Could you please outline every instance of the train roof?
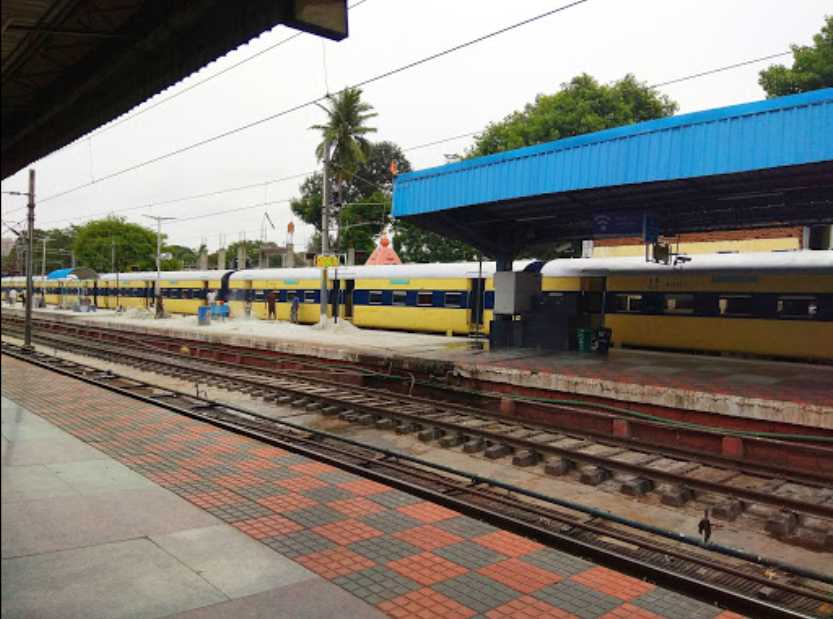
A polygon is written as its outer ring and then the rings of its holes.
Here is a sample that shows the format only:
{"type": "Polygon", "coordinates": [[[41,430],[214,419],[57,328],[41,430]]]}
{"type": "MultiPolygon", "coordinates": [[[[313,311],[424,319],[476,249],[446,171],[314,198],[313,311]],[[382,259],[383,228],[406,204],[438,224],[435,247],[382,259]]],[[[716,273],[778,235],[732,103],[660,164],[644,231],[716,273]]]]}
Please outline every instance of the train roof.
{"type": "MultiPolygon", "coordinates": [[[[225,274],[233,272],[230,270],[218,270],[213,270],[171,271],[162,271],[160,275],[160,281],[166,281],[191,280],[220,280],[225,274]]],[[[110,281],[114,281],[118,278],[119,282],[138,281],[155,281],[157,275],[156,271],[149,271],[145,272],[109,273],[99,275],[99,280],[110,281]]]]}
{"type": "MultiPolygon", "coordinates": [[[[403,277],[426,279],[459,278],[477,278],[480,273],[487,277],[495,272],[495,261],[485,261],[481,264],[476,262],[384,265],[365,265],[330,267],[327,274],[331,279],[337,275],[340,279],[385,279],[403,277]]],[[[253,269],[238,271],[231,276],[231,281],[297,279],[319,279],[321,269],[312,267],[299,267],[300,268],[253,269]]],[[[514,270],[521,271],[533,261],[527,260],[519,260],[514,262],[514,270]]]]}
{"type": "Polygon", "coordinates": [[[774,272],[780,271],[799,272],[826,272],[833,273],[833,251],[817,251],[803,250],[799,251],[710,254],[697,254],[685,256],[690,260],[673,265],[668,265],[646,262],[644,257],[579,258],[553,260],[544,265],[541,272],[544,277],[571,276],[600,276],[612,274],[636,274],[645,273],[658,274],[727,271],[751,271],[774,272]]]}
{"type": "Polygon", "coordinates": [[[272,280],[289,279],[320,279],[321,273],[320,268],[310,267],[296,267],[292,268],[281,268],[247,269],[234,272],[230,277],[230,281],[272,280]]]}

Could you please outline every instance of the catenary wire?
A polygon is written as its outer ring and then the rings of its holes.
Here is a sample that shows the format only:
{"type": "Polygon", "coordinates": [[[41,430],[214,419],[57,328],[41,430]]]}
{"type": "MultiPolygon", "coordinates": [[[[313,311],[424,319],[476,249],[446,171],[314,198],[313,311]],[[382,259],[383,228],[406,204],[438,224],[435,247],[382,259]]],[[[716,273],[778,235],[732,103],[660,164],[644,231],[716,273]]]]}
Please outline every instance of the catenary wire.
{"type": "MultiPolygon", "coordinates": [[[[305,32],[297,32],[260,51],[253,54],[236,63],[200,80],[177,92],[131,114],[126,115],[119,119],[115,120],[93,132],[79,138],[44,157],[44,159],[64,150],[77,145],[84,140],[90,139],[108,131],[162,105],[187,93],[210,81],[227,73],[305,34],[305,32]]],[[[363,4],[369,0],[359,0],[347,8],[351,10],[363,4]]]]}
{"type": "MultiPolygon", "coordinates": [[[[647,87],[654,88],[679,83],[742,67],[791,54],[790,50],[723,66],[705,71],[692,74],[666,81],[653,84],[647,87]]],[[[278,179],[271,181],[265,181],[244,186],[220,190],[203,194],[197,194],[180,198],[167,202],[153,203],[112,211],[102,212],[102,214],[127,211],[142,208],[150,208],[172,202],[177,202],[230,192],[260,186],[294,178],[311,175],[315,171],[310,171],[282,179],[278,179]]],[[[452,136],[404,148],[402,152],[408,152],[434,146],[453,141],[474,136],[482,131],[482,129],[452,136]]],[[[70,220],[75,218],[65,218],[58,220],[53,220],[47,223],[53,223],[70,220]]],[[[26,207],[22,207],[14,210],[21,210],[26,207]]]]}
{"type": "MultiPolygon", "coordinates": [[[[141,162],[102,176],[95,180],[56,193],[41,199],[41,203],[46,202],[101,182],[178,155],[282,117],[326,100],[330,95],[326,94],[237,127],[141,162]]],[[[470,40],[358,82],[341,90],[362,87],[433,61],[492,38],[552,15],[583,4],[591,0],[576,0],[572,2],[470,40]]]]}

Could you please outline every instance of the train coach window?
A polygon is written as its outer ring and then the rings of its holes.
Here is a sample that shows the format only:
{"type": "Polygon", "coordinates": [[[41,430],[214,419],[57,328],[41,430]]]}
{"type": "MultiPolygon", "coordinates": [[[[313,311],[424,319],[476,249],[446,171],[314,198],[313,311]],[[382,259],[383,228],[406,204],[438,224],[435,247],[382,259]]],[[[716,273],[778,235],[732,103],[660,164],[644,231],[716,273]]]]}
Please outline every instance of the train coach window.
{"type": "Polygon", "coordinates": [[[407,305],[407,291],[403,290],[394,290],[392,296],[392,304],[395,305],[402,306],[407,305]]]}
{"type": "Polygon", "coordinates": [[[613,299],[614,303],[613,306],[615,311],[619,312],[634,313],[639,313],[642,309],[642,294],[616,294],[613,299]]]}
{"type": "Polygon", "coordinates": [[[288,302],[292,302],[297,296],[298,298],[298,293],[297,291],[293,291],[289,290],[291,291],[286,291],[286,301],[288,302]]]}
{"type": "Polygon", "coordinates": [[[433,293],[429,291],[422,291],[417,293],[417,305],[424,307],[429,307],[433,305],[433,293]]]}
{"type": "Polygon", "coordinates": [[[308,291],[304,291],[304,302],[307,303],[314,303],[316,300],[316,292],[311,290],[306,290],[308,291]]]}
{"type": "Polygon", "coordinates": [[[754,314],[754,302],[752,296],[748,295],[721,295],[719,298],[719,309],[721,315],[732,316],[748,316],[754,314]]]}
{"type": "Polygon", "coordinates": [[[458,308],[462,307],[463,299],[463,294],[459,292],[445,292],[445,306],[451,308],[458,308]]]}
{"type": "Polygon", "coordinates": [[[379,305],[383,304],[383,291],[373,290],[369,292],[368,299],[368,303],[372,305],[379,305]]]}
{"type": "Polygon", "coordinates": [[[664,313],[681,314],[692,314],[694,311],[694,294],[666,294],[664,297],[664,313]]]}
{"type": "Polygon", "coordinates": [[[816,297],[812,296],[782,296],[778,298],[777,306],[778,316],[785,318],[797,318],[812,319],[816,317],[818,310],[818,303],[816,297]]]}

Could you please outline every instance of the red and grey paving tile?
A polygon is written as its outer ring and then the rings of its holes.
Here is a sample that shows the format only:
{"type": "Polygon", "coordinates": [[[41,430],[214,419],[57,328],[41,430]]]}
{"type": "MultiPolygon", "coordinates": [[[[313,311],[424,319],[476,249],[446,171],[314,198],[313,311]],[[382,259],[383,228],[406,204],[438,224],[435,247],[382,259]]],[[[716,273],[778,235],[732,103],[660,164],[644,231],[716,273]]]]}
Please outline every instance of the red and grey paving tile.
{"type": "Polygon", "coordinates": [[[540,544],[383,485],[315,461],[110,392],[4,357],[2,387],[5,396],[160,485],[395,618],[486,617],[493,619],[545,617],[572,618],[680,617],[709,618],[721,616],[721,610],[540,544]]]}

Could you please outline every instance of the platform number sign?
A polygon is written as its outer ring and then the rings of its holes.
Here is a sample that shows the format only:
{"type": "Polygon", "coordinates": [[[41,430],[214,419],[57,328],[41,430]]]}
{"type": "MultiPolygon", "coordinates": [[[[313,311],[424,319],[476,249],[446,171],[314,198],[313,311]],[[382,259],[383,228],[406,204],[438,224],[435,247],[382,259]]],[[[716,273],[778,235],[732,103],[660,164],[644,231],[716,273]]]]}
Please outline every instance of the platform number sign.
{"type": "Polygon", "coordinates": [[[320,268],[333,267],[339,267],[339,261],[338,256],[332,255],[317,255],[315,261],[316,266],[320,268]]]}

